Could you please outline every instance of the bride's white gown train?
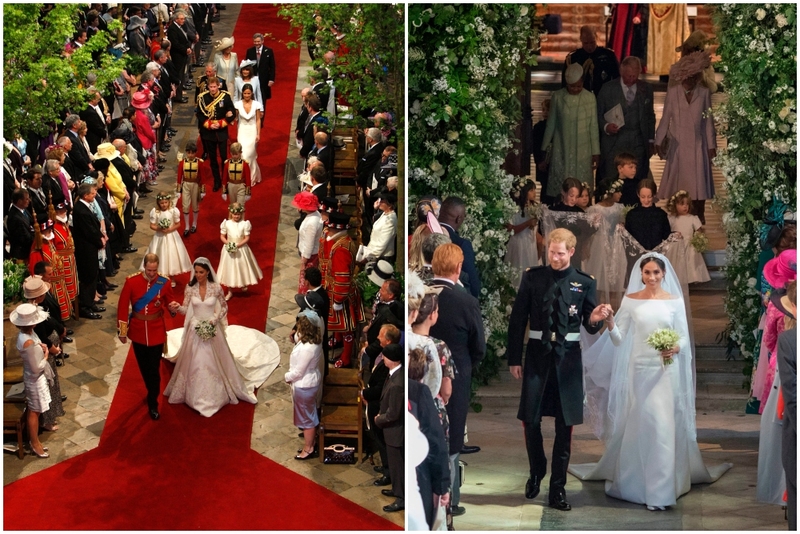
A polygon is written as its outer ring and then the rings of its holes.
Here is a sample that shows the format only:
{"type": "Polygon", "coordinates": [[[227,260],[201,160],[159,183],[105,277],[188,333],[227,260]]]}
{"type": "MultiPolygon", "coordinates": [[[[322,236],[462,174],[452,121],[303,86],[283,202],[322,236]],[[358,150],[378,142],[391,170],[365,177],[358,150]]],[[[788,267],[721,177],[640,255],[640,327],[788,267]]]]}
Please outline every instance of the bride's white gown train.
{"type": "Polygon", "coordinates": [[[237,404],[239,400],[256,404],[254,389],[264,383],[279,364],[280,352],[276,342],[264,334],[253,329],[235,325],[224,327],[228,308],[219,284],[208,283],[205,299],[201,299],[196,285],[187,287],[183,308],[187,314],[186,327],[168,331],[168,359],[176,364],[170,381],[164,392],[171,404],[185,403],[206,417],[211,416],[227,404],[237,404]],[[205,342],[196,333],[194,329],[198,321],[216,319],[216,335],[205,342]]]}

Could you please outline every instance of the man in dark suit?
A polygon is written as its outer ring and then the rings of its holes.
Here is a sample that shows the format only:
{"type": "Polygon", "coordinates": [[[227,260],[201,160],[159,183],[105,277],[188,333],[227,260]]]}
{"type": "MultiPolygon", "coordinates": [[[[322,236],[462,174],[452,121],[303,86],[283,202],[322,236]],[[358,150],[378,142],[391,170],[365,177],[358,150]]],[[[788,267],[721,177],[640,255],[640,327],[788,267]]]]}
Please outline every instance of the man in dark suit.
{"type": "Polygon", "coordinates": [[[36,223],[41,224],[49,219],[48,200],[47,193],[42,186],[42,168],[37,165],[29,170],[25,175],[26,187],[29,193],[30,200],[29,211],[36,216],[36,223]]]}
{"type": "MultiPolygon", "coordinates": [[[[317,307],[312,306],[319,314],[325,326],[323,337],[323,353],[327,362],[328,350],[328,333],[327,328],[330,303],[330,299],[326,290],[322,285],[322,274],[318,267],[307,267],[304,273],[305,279],[308,289],[307,293],[314,293],[319,296],[321,304],[320,310],[315,308],[317,307]]],[[[303,307],[297,296],[295,298],[302,311],[303,307]]],[[[325,373],[327,376],[327,364],[325,367],[325,373]]]]}
{"type": "Polygon", "coordinates": [[[320,99],[322,111],[327,110],[330,93],[330,87],[327,83],[328,75],[328,70],[323,68],[321,69],[312,71],[310,75],[311,89],[320,99]]]}
{"type": "MultiPolygon", "coordinates": [[[[372,319],[368,325],[364,327],[367,343],[366,354],[370,357],[369,368],[373,365],[377,356],[381,351],[382,346],[378,338],[381,328],[385,325],[390,324],[402,330],[404,326],[405,306],[400,298],[402,291],[400,283],[392,278],[383,282],[379,290],[377,299],[373,307],[372,319]]],[[[390,277],[392,273],[391,264],[382,260],[375,264],[383,269],[390,277]]],[[[370,279],[377,276],[373,267],[373,272],[368,271],[370,279]]]]}
{"type": "Polygon", "coordinates": [[[72,148],[72,140],[67,136],[63,136],[57,139],[57,144],[63,148],[65,152],[64,160],[62,166],[72,179],[76,180],[89,173],[81,173],[70,155],[70,152],[72,148]]]}
{"type": "MultiPolygon", "coordinates": [[[[378,357],[369,369],[368,379],[365,371],[365,378],[367,386],[361,393],[362,398],[367,404],[367,416],[369,421],[373,421],[380,411],[380,399],[389,374],[389,369],[385,364],[383,357],[378,357]]],[[[391,485],[391,479],[385,439],[382,429],[374,424],[370,424],[370,435],[372,439],[370,450],[377,450],[381,460],[381,465],[379,471],[383,475],[373,483],[376,487],[391,485]]],[[[379,334],[380,346],[379,354],[387,345],[399,343],[400,338],[400,330],[391,325],[384,325],[379,334]]]]}
{"type": "Polygon", "coordinates": [[[51,196],[53,205],[64,202],[71,206],[71,198],[67,200],[59,178],[61,165],[57,160],[45,160],[44,174],[42,176],[42,187],[49,201],[51,196]]]}
{"type": "Polygon", "coordinates": [[[263,101],[264,113],[262,114],[261,125],[263,127],[264,116],[266,115],[267,100],[271,98],[271,88],[274,84],[276,68],[275,63],[275,58],[272,49],[263,45],[263,36],[260,32],[253,35],[254,46],[248,49],[246,53],[246,58],[256,62],[256,69],[260,84],[261,93],[263,101]]]}
{"type": "Polygon", "coordinates": [[[404,425],[406,409],[405,404],[405,378],[402,366],[404,356],[402,347],[396,344],[391,344],[384,347],[383,354],[384,363],[389,370],[389,377],[386,382],[380,400],[380,412],[374,419],[374,423],[382,429],[386,443],[392,490],[382,490],[383,495],[396,498],[394,502],[383,507],[384,512],[393,512],[405,510],[404,496],[405,484],[405,438],[404,425]]]}
{"type": "Polygon", "coordinates": [[[102,96],[98,90],[90,89],[91,97],[88,107],[79,113],[80,118],[86,123],[87,127],[86,139],[92,152],[96,152],[97,146],[105,141],[108,135],[106,123],[110,121],[110,117],[106,118],[104,114],[100,103],[102,96]]]}
{"type": "Polygon", "coordinates": [[[583,369],[581,363],[580,330],[581,325],[591,334],[596,333],[610,313],[610,306],[596,305],[595,282],[591,276],[570,266],[570,260],[575,251],[576,240],[574,235],[566,229],[557,229],[549,234],[548,249],[549,266],[529,268],[523,275],[511,315],[508,331],[508,362],[512,377],[523,380],[521,400],[517,418],[523,422],[530,472],[525,491],[526,498],[533,499],[538,495],[541,481],[546,473],[547,466],[541,429],[541,416],[555,417],[555,438],[549,496],[549,506],[562,511],[570,510],[571,506],[566,499],[565,488],[571,448],[572,426],[583,423],[583,369]],[[522,365],[522,346],[528,340],[524,371],[522,365]]]}
{"type": "MultiPolygon", "coordinates": [[[[781,453],[782,463],[786,477],[788,522],[788,530],[797,531],[797,488],[796,484],[797,468],[797,357],[797,327],[781,332],[778,339],[778,353],[777,360],[784,405],[782,432],[782,449],[781,453]]],[[[796,283],[791,283],[787,290],[787,294],[782,300],[787,310],[795,317],[797,316],[796,301],[796,283]]]]}
{"type": "Polygon", "coordinates": [[[192,44],[189,39],[185,28],[186,14],[183,10],[177,10],[173,15],[173,19],[167,31],[167,35],[171,45],[171,56],[176,70],[180,77],[180,83],[177,84],[176,91],[176,100],[183,103],[188,102],[188,98],[184,97],[182,93],[185,80],[188,61],[192,53],[191,46],[192,44]]]}
{"type": "Polygon", "coordinates": [[[310,152],[308,157],[315,157],[323,164],[325,171],[325,178],[321,181],[328,181],[333,172],[333,167],[334,155],[333,150],[329,145],[329,135],[325,132],[319,131],[314,136],[314,147],[310,152]]]}
{"type": "Polygon", "coordinates": [[[321,111],[320,102],[317,96],[310,92],[305,99],[305,106],[307,110],[307,117],[304,124],[302,134],[302,146],[300,149],[300,157],[307,158],[315,145],[315,132],[314,127],[317,126],[318,128],[328,124],[328,120],[322,116],[321,111]]]}
{"type": "Polygon", "coordinates": [[[72,234],[74,239],[76,264],[79,278],[79,299],[81,316],[91,319],[102,319],[98,312],[106,310],[94,304],[94,298],[99,274],[98,251],[104,247],[108,238],[102,234],[99,221],[92,211],[90,204],[97,194],[95,185],[85,183],[78,186],[78,197],[73,212],[73,227],[72,234]]]}
{"type": "Polygon", "coordinates": [[[6,222],[7,235],[10,245],[10,257],[26,264],[30,255],[34,237],[33,218],[29,210],[30,198],[27,189],[19,188],[14,190],[11,197],[12,206],[10,207],[6,222]]]}
{"type": "MultiPolygon", "coordinates": [[[[430,283],[431,287],[441,289],[439,296],[439,319],[430,331],[430,335],[445,342],[450,350],[458,373],[452,383],[452,392],[447,408],[450,425],[449,447],[452,491],[450,508],[453,515],[465,514],[465,509],[459,506],[460,496],[458,485],[453,478],[458,471],[458,461],[464,447],[464,439],[471,387],[472,369],[477,366],[484,357],[486,348],[484,329],[479,302],[476,298],[456,286],[464,260],[464,254],[457,245],[450,243],[438,247],[434,253],[432,267],[434,276],[430,283]]],[[[477,446],[463,452],[476,452],[477,446]]]]}
{"type": "Polygon", "coordinates": [[[650,84],[638,79],[641,72],[641,63],[637,57],[629,56],[622,61],[620,77],[604,84],[597,98],[598,124],[601,130],[600,137],[601,158],[596,183],[600,183],[603,178],[615,180],[619,175],[614,161],[616,155],[623,152],[632,153],[637,159],[637,172],[632,184],[635,192],[635,185],[648,176],[650,158],[654,153],[655,120],[653,90],[650,84]],[[624,118],[624,125],[620,127],[606,120],[605,114],[617,105],[621,106],[624,118]]]}
{"type": "Polygon", "coordinates": [[[459,236],[458,231],[463,223],[466,216],[466,206],[463,200],[458,197],[450,196],[444,200],[440,209],[439,222],[447,231],[453,244],[458,245],[463,252],[464,258],[462,270],[468,275],[469,285],[467,289],[472,296],[478,298],[480,294],[481,284],[480,279],[475,261],[475,255],[471,240],[459,236]]]}
{"type": "Polygon", "coordinates": [[[619,67],[617,58],[613,51],[607,48],[597,46],[596,31],[590,26],[581,26],[580,33],[581,47],[568,54],[562,71],[562,87],[566,86],[566,70],[572,64],[582,65],[584,72],[584,88],[598,95],[603,84],[619,76],[619,67]]]}
{"type": "Polygon", "coordinates": [[[71,142],[71,146],[69,149],[69,155],[79,174],[78,177],[71,175],[75,178],[88,174],[91,169],[91,161],[88,153],[85,147],[79,137],[78,131],[81,125],[81,120],[79,115],[72,114],[67,116],[65,123],[66,131],[65,135],[71,142]]]}
{"type": "Polygon", "coordinates": [[[366,150],[357,167],[357,176],[358,184],[363,190],[370,186],[372,175],[377,165],[379,165],[385,145],[382,141],[382,134],[379,128],[368,128],[365,135],[366,150]]]}
{"type": "MultiPolygon", "coordinates": [[[[130,199],[135,198],[135,194],[137,187],[136,176],[125,157],[127,150],[127,144],[124,139],[113,139],[113,144],[119,155],[109,160],[109,162],[118,172],[128,193],[130,199]]],[[[122,252],[127,253],[137,252],[138,248],[132,246],[131,239],[137,225],[133,223],[134,207],[133,200],[126,203],[122,216],[122,222],[125,230],[121,233],[122,242],[120,245],[122,252]]]]}
{"type": "Polygon", "coordinates": [[[218,192],[222,185],[220,169],[220,164],[228,159],[227,156],[228,124],[235,116],[236,111],[231,98],[227,92],[221,91],[218,78],[212,77],[207,80],[208,91],[198,95],[197,117],[200,135],[205,151],[209,156],[214,182],[213,192],[218,192]]]}

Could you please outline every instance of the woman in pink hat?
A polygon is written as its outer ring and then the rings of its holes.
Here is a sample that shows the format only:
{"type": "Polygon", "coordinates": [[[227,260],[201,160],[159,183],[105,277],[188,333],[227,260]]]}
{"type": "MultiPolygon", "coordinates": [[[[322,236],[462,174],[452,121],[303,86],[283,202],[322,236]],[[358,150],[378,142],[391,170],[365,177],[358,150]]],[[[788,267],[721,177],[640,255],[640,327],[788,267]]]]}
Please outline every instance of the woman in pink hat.
{"type": "Polygon", "coordinates": [[[299,294],[305,294],[307,290],[305,282],[305,269],[312,266],[318,266],[319,260],[318,255],[320,239],[323,227],[321,217],[318,210],[319,204],[318,197],[313,193],[304,191],[296,194],[292,202],[292,206],[302,211],[305,215],[298,231],[298,249],[301,259],[298,290],[299,294]]]}
{"type": "Polygon", "coordinates": [[[135,127],[136,134],[141,143],[146,155],[146,162],[143,168],[146,181],[150,185],[157,185],[158,172],[155,147],[156,145],[156,135],[154,129],[158,127],[159,125],[150,109],[150,106],[153,98],[153,94],[148,88],[134,93],[131,104],[137,111],[131,119],[131,121],[135,127]]]}

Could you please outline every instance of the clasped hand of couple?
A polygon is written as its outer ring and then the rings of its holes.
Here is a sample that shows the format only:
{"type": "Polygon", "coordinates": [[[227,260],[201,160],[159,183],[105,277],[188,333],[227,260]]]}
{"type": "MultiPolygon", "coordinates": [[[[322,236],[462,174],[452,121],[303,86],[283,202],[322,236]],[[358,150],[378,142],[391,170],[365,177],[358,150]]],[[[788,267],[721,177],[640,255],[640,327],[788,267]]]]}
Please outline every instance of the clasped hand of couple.
{"type": "MultiPolygon", "coordinates": [[[[610,304],[599,304],[592,312],[589,318],[589,322],[596,323],[605,321],[609,328],[613,328],[613,309],[610,304]]],[[[509,366],[510,372],[515,379],[521,379],[523,375],[522,365],[509,366]]]]}

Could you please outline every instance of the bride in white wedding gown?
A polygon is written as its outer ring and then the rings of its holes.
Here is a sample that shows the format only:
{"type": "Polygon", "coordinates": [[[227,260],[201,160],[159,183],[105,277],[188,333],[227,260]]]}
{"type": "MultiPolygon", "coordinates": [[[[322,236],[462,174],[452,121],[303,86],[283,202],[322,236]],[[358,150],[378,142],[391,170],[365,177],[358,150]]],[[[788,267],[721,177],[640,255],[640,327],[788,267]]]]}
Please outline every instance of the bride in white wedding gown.
{"type": "Polygon", "coordinates": [[[201,257],[194,261],[194,276],[186,288],[183,306],[175,302],[170,304],[170,311],[186,314],[184,328],[168,331],[168,359],[176,364],[171,378],[164,392],[171,404],[185,403],[208,418],[227,404],[236,404],[241,400],[255,404],[257,400],[253,390],[263,384],[281,360],[277,343],[263,333],[241,326],[227,326],[226,320],[228,309],[221,286],[215,282],[216,276],[208,259],[201,257]],[[202,321],[208,321],[214,325],[215,335],[207,340],[201,338],[194,328],[202,321]],[[236,341],[229,346],[228,339],[236,341]]]}
{"type": "Polygon", "coordinates": [[[638,260],[632,271],[627,292],[615,317],[607,319],[608,329],[594,345],[584,351],[584,365],[586,373],[587,423],[594,424],[595,433],[605,442],[606,450],[598,463],[573,465],[568,471],[582,480],[605,480],[605,492],[612,497],[646,505],[649,510],[662,510],[676,504],[677,498],[689,491],[692,483],[712,483],[732,466],[728,463],[709,470],[703,463],[696,437],[694,390],[692,378],[693,355],[681,286],[667,257],[656,253],[648,253],[638,260]],[[680,344],[661,353],[647,345],[646,339],[654,330],[669,327],[680,334],[680,344]],[[674,361],[669,366],[664,363],[666,356],[674,361]]]}

